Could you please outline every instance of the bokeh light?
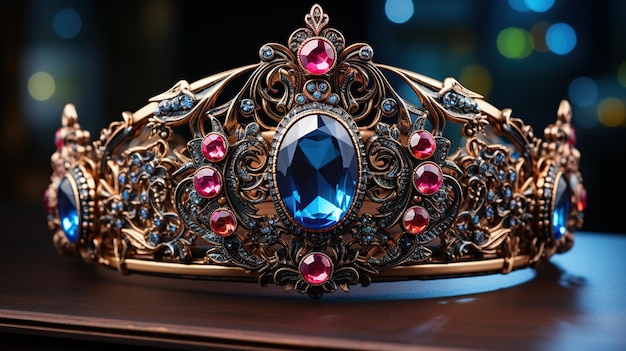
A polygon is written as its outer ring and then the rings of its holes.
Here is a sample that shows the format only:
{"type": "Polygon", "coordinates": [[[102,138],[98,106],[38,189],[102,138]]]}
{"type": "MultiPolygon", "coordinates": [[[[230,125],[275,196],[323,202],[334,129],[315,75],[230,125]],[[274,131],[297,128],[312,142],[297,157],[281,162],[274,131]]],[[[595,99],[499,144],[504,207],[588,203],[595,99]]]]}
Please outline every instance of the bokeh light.
{"type": "Polygon", "coordinates": [[[530,10],[526,4],[525,0],[508,0],[508,3],[510,7],[516,11],[521,12],[527,12],[530,10]]]}
{"type": "Polygon", "coordinates": [[[28,84],[27,88],[30,95],[33,99],[40,101],[44,101],[49,99],[54,93],[56,89],[55,82],[53,78],[49,73],[40,71],[35,73],[30,76],[28,80],[28,84]]]}
{"type": "Polygon", "coordinates": [[[528,9],[535,12],[545,12],[552,8],[554,4],[554,0],[525,0],[524,2],[528,9]]]}
{"type": "Polygon", "coordinates": [[[463,68],[459,76],[459,79],[462,85],[463,85],[469,89],[478,93],[482,95],[486,98],[489,96],[492,90],[493,80],[491,72],[485,67],[481,65],[477,64],[469,64],[463,68]]]}
{"type": "Polygon", "coordinates": [[[546,34],[547,30],[550,26],[550,22],[538,22],[533,25],[530,29],[530,33],[532,38],[535,51],[542,52],[548,52],[549,50],[546,41],[546,34]]]}
{"type": "Polygon", "coordinates": [[[78,35],[82,28],[82,21],[81,17],[79,13],[73,9],[69,8],[64,8],[55,13],[52,24],[55,33],[60,37],[64,39],[72,39],[78,35]]]}
{"type": "Polygon", "coordinates": [[[618,81],[621,86],[626,87],[626,61],[624,62],[622,62],[618,67],[617,73],[617,77],[618,81]]]}
{"type": "Polygon", "coordinates": [[[577,41],[577,36],[575,30],[569,25],[565,23],[557,23],[552,25],[547,29],[546,34],[546,43],[549,49],[553,52],[560,55],[564,55],[569,53],[575,48],[577,41]]]}
{"type": "Polygon", "coordinates": [[[385,11],[386,15],[390,21],[394,22],[399,24],[407,22],[412,16],[414,12],[414,5],[412,0],[387,0],[385,4],[385,11]]]}
{"type": "Polygon", "coordinates": [[[615,127],[624,125],[626,121],[626,107],[623,101],[617,98],[613,97],[607,97],[601,101],[598,105],[597,112],[598,118],[603,125],[609,127],[615,127]]]}
{"type": "Polygon", "coordinates": [[[497,47],[500,54],[508,58],[515,59],[522,59],[528,57],[531,53],[533,49],[533,43],[529,32],[522,28],[514,27],[508,27],[499,32],[497,39],[497,47]]]}
{"type": "Polygon", "coordinates": [[[571,102],[578,106],[583,107],[592,105],[596,100],[598,96],[598,87],[595,81],[588,77],[583,76],[575,79],[570,83],[569,88],[569,95],[571,102]]]}

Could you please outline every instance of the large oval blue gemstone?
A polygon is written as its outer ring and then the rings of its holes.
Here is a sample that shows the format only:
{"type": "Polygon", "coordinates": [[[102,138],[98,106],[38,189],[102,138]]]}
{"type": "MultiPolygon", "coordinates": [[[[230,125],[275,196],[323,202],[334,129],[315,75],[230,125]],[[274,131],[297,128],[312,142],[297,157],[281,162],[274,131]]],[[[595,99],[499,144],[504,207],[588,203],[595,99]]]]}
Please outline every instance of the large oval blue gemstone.
{"type": "Polygon", "coordinates": [[[563,177],[559,177],[559,180],[557,184],[554,202],[554,208],[552,218],[553,234],[554,238],[558,240],[567,230],[567,224],[570,214],[570,205],[572,193],[569,186],[563,177]]]}
{"type": "Polygon", "coordinates": [[[76,243],[78,238],[79,226],[79,216],[77,208],[75,193],[69,179],[65,176],[59,184],[57,194],[57,206],[61,227],[67,238],[71,243],[76,243]]]}
{"type": "Polygon", "coordinates": [[[350,209],[356,193],[359,174],[359,167],[355,145],[347,128],[335,118],[322,114],[311,114],[298,119],[285,133],[278,149],[276,163],[276,174],[277,188],[288,213],[298,224],[310,230],[319,231],[333,227],[343,219],[350,209]]]}

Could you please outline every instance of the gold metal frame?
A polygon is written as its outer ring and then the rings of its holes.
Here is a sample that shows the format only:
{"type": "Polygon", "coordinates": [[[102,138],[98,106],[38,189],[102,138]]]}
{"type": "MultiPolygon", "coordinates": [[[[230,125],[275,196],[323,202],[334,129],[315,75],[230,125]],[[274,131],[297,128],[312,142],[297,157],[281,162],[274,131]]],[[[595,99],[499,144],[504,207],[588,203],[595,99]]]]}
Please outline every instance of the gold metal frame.
{"type": "Polygon", "coordinates": [[[181,81],[134,113],[124,111],[123,118],[101,131],[99,139],[91,142],[89,132],[81,130],[73,104],[65,107],[58,136],[64,142],[51,157],[53,173],[48,190],[49,224],[59,253],[80,256],[88,262],[112,267],[125,274],[133,272],[258,282],[262,285],[275,284],[318,298],[324,294],[377,281],[450,277],[490,273],[504,273],[533,265],[573,246],[574,231],[582,225],[586,194],[579,169],[580,154],[574,145],[570,104],[562,100],[555,123],[545,128],[543,141],[509,109],[500,110],[450,77],[441,82],[414,72],[373,62],[374,49],[365,43],[348,44],[339,30],[328,27],[329,18],[318,4],[305,17],[306,26],[293,32],[286,46],[276,43],[264,44],[259,51],[260,62],[213,75],[192,83],[181,81]],[[355,195],[343,220],[326,232],[296,224],[292,213],[284,207],[274,172],[281,135],[307,115],[323,112],[345,127],[359,163],[355,195]],[[59,184],[65,179],[75,186],[79,236],[76,241],[70,240],[60,224],[66,213],[59,209],[59,184]],[[314,40],[332,52],[330,66],[322,71],[307,70],[300,58],[302,44],[314,40]],[[414,158],[409,141],[413,132],[427,130],[433,137],[435,151],[425,159],[414,158]],[[205,166],[217,171],[208,197],[194,188],[194,173],[205,166]],[[210,161],[202,152],[203,138],[213,132],[227,141],[219,150],[222,157],[210,161]],[[329,265],[308,267],[323,275],[313,282],[300,264],[305,256],[316,253],[331,261],[329,265]],[[426,194],[416,189],[417,170],[428,164],[436,181],[426,194]],[[409,230],[404,219],[414,205],[426,209],[425,227],[409,230]],[[444,131],[449,124],[459,125],[465,146],[454,151],[444,131]],[[420,103],[412,104],[389,82],[393,75],[412,91],[420,103]],[[238,86],[235,96],[225,96],[226,87],[238,86]]]}

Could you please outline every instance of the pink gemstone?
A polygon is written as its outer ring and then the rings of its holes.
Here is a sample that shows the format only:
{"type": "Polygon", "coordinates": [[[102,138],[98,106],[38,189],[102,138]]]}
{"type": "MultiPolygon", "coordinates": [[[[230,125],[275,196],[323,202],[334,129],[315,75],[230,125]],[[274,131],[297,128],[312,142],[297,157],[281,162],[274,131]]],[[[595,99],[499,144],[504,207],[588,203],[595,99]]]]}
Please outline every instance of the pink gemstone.
{"type": "Polygon", "coordinates": [[[424,162],[417,167],[414,172],[414,183],[416,187],[419,192],[425,195],[430,195],[436,192],[440,187],[442,183],[443,177],[443,173],[439,166],[432,162],[424,162]]]}
{"type": "Polygon", "coordinates": [[[197,170],[194,177],[194,185],[196,190],[203,196],[208,198],[212,198],[218,195],[221,190],[221,178],[218,172],[214,168],[210,167],[204,167],[197,170]]]}
{"type": "Polygon", "coordinates": [[[58,151],[59,150],[63,147],[64,140],[63,142],[63,140],[62,129],[58,129],[55,134],[55,145],[58,151]]]}
{"type": "Polygon", "coordinates": [[[324,74],[329,71],[333,64],[335,59],[335,53],[331,44],[325,40],[321,39],[312,39],[307,42],[301,47],[299,55],[302,65],[310,74],[319,75],[324,74]]]}
{"type": "Polygon", "coordinates": [[[415,206],[410,208],[405,212],[403,220],[404,222],[404,226],[409,233],[413,234],[417,234],[421,232],[428,226],[429,220],[429,215],[425,208],[419,206],[415,206]]]}
{"type": "Polygon", "coordinates": [[[411,151],[415,158],[420,159],[425,159],[429,157],[434,153],[436,146],[435,141],[431,133],[425,130],[413,132],[409,138],[409,147],[411,151]]]}
{"type": "Polygon", "coordinates": [[[576,132],[574,127],[570,125],[568,137],[568,143],[573,146],[576,142],[576,132]]]}
{"type": "Polygon", "coordinates": [[[50,199],[49,188],[47,188],[44,192],[43,200],[47,213],[50,214],[52,213],[52,207],[50,203],[50,199]]]}
{"type": "Polygon", "coordinates": [[[204,155],[209,161],[213,162],[217,162],[222,160],[226,154],[227,148],[226,143],[224,139],[220,134],[216,133],[210,133],[205,136],[202,142],[202,151],[204,155]]]}
{"type": "Polygon", "coordinates": [[[218,209],[213,213],[211,217],[210,224],[212,231],[218,235],[224,237],[228,236],[234,233],[237,227],[237,221],[234,215],[230,211],[222,209],[218,209]]]}
{"type": "Polygon", "coordinates": [[[332,264],[330,259],[326,254],[315,252],[307,255],[300,263],[300,271],[303,278],[308,282],[314,285],[318,285],[322,284],[328,280],[332,273],[332,264]]]}

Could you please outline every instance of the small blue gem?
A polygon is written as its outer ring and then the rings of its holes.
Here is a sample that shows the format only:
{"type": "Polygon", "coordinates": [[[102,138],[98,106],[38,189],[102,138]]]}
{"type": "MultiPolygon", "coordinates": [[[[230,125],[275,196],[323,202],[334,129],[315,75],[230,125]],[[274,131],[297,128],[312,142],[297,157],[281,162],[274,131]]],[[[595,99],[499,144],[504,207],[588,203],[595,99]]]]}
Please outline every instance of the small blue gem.
{"type": "Polygon", "coordinates": [[[303,105],[307,101],[305,96],[302,94],[298,94],[296,97],[296,102],[301,105],[303,105]]]}
{"type": "Polygon", "coordinates": [[[140,210],[140,214],[141,218],[145,220],[146,219],[148,218],[149,214],[148,210],[144,208],[141,208],[140,210]]]}
{"type": "Polygon", "coordinates": [[[328,86],[325,82],[321,82],[320,84],[319,82],[318,88],[321,92],[325,92],[328,88],[328,86]]]}
{"type": "Polygon", "coordinates": [[[132,164],[135,166],[140,166],[141,164],[141,160],[139,155],[135,154],[133,154],[132,159],[132,164]]]}
{"type": "Polygon", "coordinates": [[[252,100],[248,99],[243,99],[240,104],[240,108],[242,112],[247,114],[252,112],[254,104],[253,104],[252,100]]]}
{"type": "Polygon", "coordinates": [[[498,165],[502,165],[504,160],[504,155],[500,153],[497,153],[495,157],[495,163],[498,165]]]}
{"type": "Polygon", "coordinates": [[[178,98],[173,98],[171,104],[171,108],[173,111],[177,111],[179,110],[181,106],[180,103],[180,99],[178,98]]]}
{"type": "Polygon", "coordinates": [[[362,60],[370,60],[372,57],[373,52],[372,52],[371,48],[367,47],[365,47],[360,50],[359,54],[362,60]]]}
{"type": "Polygon", "coordinates": [[[444,96],[443,98],[443,102],[446,106],[450,107],[451,106],[455,106],[457,105],[459,100],[459,96],[456,94],[451,92],[447,92],[444,96]]]}
{"type": "Polygon", "coordinates": [[[333,105],[337,104],[339,98],[337,94],[331,94],[327,100],[327,102],[333,105]]]}
{"type": "Polygon", "coordinates": [[[311,93],[315,91],[316,87],[315,83],[309,82],[306,86],[307,91],[311,93]]]}
{"type": "Polygon", "coordinates": [[[73,192],[71,184],[67,177],[64,177],[58,186],[57,205],[61,227],[68,241],[72,243],[76,243],[78,238],[79,226],[79,216],[74,192],[73,192]]]}
{"type": "Polygon", "coordinates": [[[319,100],[320,99],[322,95],[320,91],[314,91],[312,95],[315,100],[319,100]]]}
{"type": "Polygon", "coordinates": [[[512,190],[510,188],[506,188],[504,192],[504,197],[505,199],[509,199],[512,195],[512,190]]]}
{"type": "Polygon", "coordinates": [[[481,231],[476,231],[478,232],[475,232],[473,236],[474,236],[474,242],[480,244],[484,242],[486,238],[485,237],[485,233],[481,231]]]}
{"type": "Polygon", "coordinates": [[[476,225],[478,225],[480,222],[480,216],[476,215],[472,217],[472,222],[476,225]]]}
{"type": "Polygon", "coordinates": [[[164,100],[159,103],[159,107],[160,111],[164,112],[165,113],[170,111],[171,109],[171,102],[168,100],[164,100]]]}
{"type": "Polygon", "coordinates": [[[148,239],[149,245],[150,243],[153,247],[154,246],[158,245],[160,241],[160,237],[158,233],[150,233],[148,239]]]}
{"type": "Polygon", "coordinates": [[[395,103],[391,100],[387,100],[385,101],[384,101],[382,106],[384,111],[386,112],[390,112],[393,111],[394,107],[395,107],[395,103]]]}
{"type": "Polygon", "coordinates": [[[486,208],[485,213],[485,217],[488,218],[488,219],[493,217],[494,213],[494,211],[492,207],[490,206],[486,208]]]}
{"type": "Polygon", "coordinates": [[[161,226],[162,221],[161,221],[160,217],[154,217],[153,222],[154,226],[158,227],[161,226]]]}
{"type": "Polygon", "coordinates": [[[272,58],[274,54],[273,49],[269,47],[264,47],[261,51],[262,58],[266,60],[268,60],[272,58]]]}
{"type": "Polygon", "coordinates": [[[499,170],[501,171],[498,171],[498,177],[501,181],[505,180],[506,176],[505,172],[503,170],[499,170]]]}
{"type": "Polygon", "coordinates": [[[190,109],[193,107],[193,103],[194,103],[193,99],[187,95],[182,95],[180,98],[180,103],[183,109],[190,109]]]}
{"type": "Polygon", "coordinates": [[[480,169],[481,173],[485,173],[489,170],[489,166],[485,163],[483,163],[480,165],[480,169]]]}
{"type": "Polygon", "coordinates": [[[119,211],[123,210],[123,203],[120,201],[114,201],[111,206],[113,211],[119,211]]]}

